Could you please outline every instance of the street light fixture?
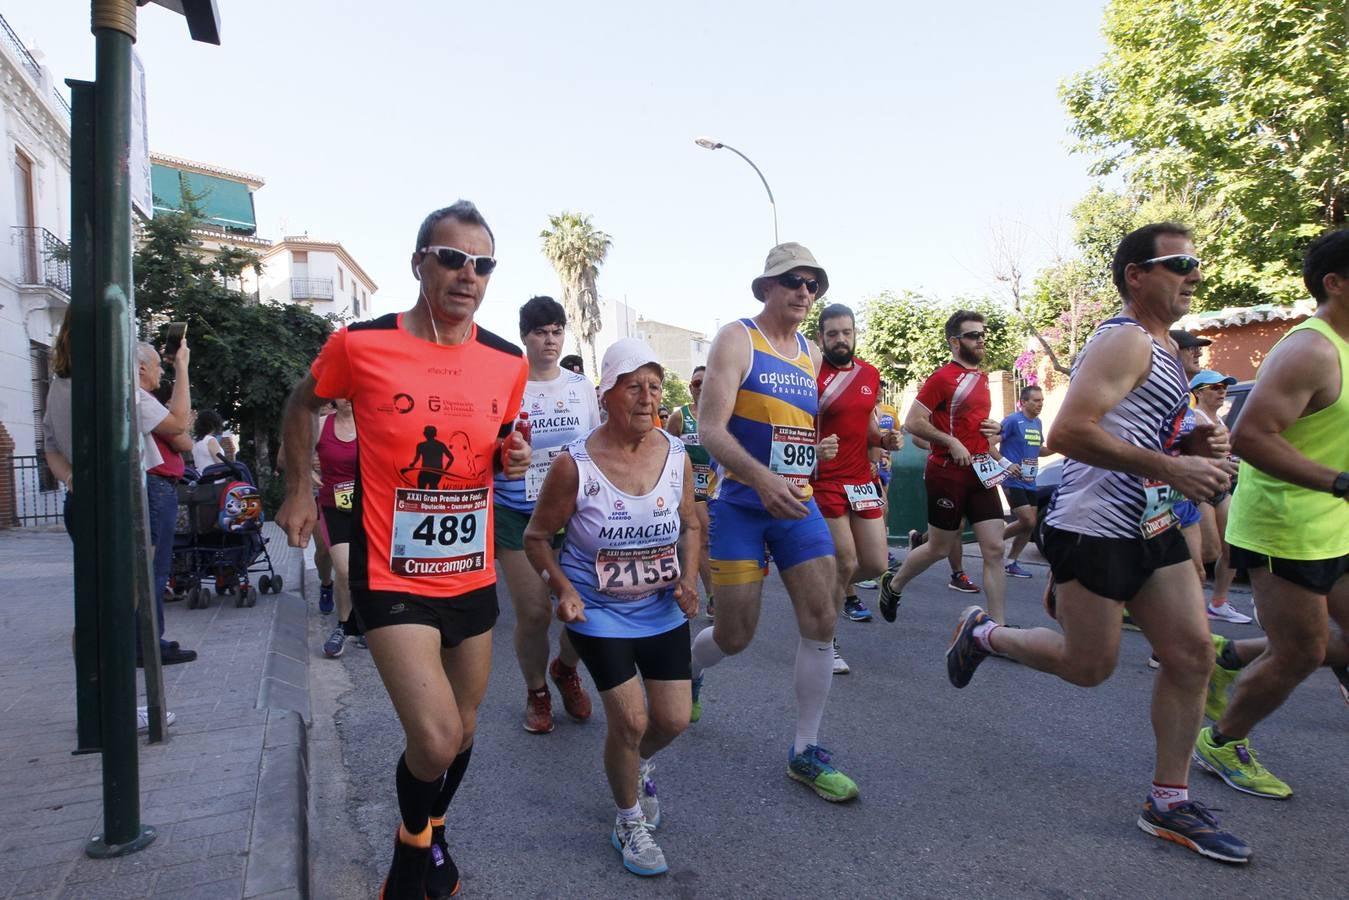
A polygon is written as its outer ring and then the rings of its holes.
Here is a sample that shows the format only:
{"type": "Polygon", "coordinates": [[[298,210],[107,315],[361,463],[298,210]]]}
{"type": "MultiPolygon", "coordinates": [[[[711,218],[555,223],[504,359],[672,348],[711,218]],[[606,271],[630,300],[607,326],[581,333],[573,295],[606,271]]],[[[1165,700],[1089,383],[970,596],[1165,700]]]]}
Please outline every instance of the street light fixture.
{"type": "Polygon", "coordinates": [[[748,163],[758,176],[763,184],[767,193],[773,213],[774,231],[774,245],[779,244],[777,215],[775,201],[767,180],[757,166],[744,154],[735,148],[707,136],[699,136],[694,139],[698,146],[708,150],[727,149],[734,153],[748,163]]]}

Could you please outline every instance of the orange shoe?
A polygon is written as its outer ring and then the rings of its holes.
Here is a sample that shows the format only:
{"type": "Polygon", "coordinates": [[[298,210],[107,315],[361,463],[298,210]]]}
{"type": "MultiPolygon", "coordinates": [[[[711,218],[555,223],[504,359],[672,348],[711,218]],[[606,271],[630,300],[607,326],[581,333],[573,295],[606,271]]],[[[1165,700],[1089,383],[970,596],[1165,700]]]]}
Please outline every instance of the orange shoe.
{"type": "Polygon", "coordinates": [[[560,692],[566,713],[578,722],[584,722],[591,716],[592,704],[575,667],[564,667],[559,658],[554,658],[549,669],[550,677],[560,692]]]}
{"type": "Polygon", "coordinates": [[[527,732],[535,734],[546,734],[551,732],[554,727],[552,718],[551,697],[550,692],[546,685],[535,691],[527,691],[527,703],[523,727],[527,732]]]}

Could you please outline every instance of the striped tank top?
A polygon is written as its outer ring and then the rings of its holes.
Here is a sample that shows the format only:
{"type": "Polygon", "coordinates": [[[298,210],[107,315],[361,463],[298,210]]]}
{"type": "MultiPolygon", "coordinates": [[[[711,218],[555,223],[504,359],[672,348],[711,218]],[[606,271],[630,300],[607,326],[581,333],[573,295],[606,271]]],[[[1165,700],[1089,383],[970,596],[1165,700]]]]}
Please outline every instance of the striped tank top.
{"type": "MultiPolygon", "coordinates": [[[[729,433],[751,455],[810,496],[811,492],[810,478],[815,469],[816,426],[815,420],[818,409],[818,391],[813,363],[804,337],[796,333],[797,355],[790,359],[779,355],[750,318],[742,318],[739,323],[746,329],[751,341],[751,359],[748,371],[739,387],[727,428],[729,433]]],[[[722,465],[717,464],[715,498],[739,505],[762,509],[762,504],[755,490],[722,465]]]]}
{"type": "MultiPolygon", "coordinates": [[[[1045,523],[1063,531],[1108,538],[1141,538],[1155,536],[1176,523],[1169,506],[1178,496],[1166,485],[1151,483],[1139,476],[1088,465],[1075,459],[1065,459],[1061,484],[1051,500],[1045,523]]],[[[1151,366],[1147,379],[1101,418],[1100,425],[1107,433],[1134,446],[1158,452],[1167,452],[1175,442],[1188,405],[1189,389],[1179,359],[1168,349],[1152,338],[1151,366]]],[[[1103,321],[1087,342],[1073,369],[1073,378],[1096,338],[1116,327],[1143,327],[1133,318],[1119,317],[1103,321]]]]}

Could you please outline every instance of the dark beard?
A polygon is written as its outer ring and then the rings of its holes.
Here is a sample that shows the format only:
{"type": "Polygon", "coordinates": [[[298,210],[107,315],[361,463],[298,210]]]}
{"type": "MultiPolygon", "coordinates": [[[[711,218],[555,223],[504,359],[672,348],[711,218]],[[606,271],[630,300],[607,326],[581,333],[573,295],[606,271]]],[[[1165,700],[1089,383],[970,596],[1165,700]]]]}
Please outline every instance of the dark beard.
{"type": "Polygon", "coordinates": [[[824,357],[830,364],[836,368],[842,368],[848,366],[852,361],[854,357],[854,349],[847,347],[840,347],[840,348],[828,350],[824,352],[824,357]]]}
{"type": "Polygon", "coordinates": [[[959,348],[957,356],[958,360],[970,368],[976,368],[980,366],[982,362],[982,356],[976,357],[974,351],[966,349],[962,344],[959,348]]]}

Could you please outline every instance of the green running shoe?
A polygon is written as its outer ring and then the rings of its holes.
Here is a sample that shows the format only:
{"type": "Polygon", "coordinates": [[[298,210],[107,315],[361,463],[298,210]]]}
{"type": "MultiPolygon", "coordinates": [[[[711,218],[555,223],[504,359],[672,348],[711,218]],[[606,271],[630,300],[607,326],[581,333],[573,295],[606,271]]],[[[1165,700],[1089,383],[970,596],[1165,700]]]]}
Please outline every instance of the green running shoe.
{"type": "Polygon", "coordinates": [[[696,723],[700,720],[702,713],[702,707],[700,695],[703,684],[704,675],[700,675],[691,681],[692,703],[690,717],[690,723],[696,723]]]}
{"type": "MultiPolygon", "coordinates": [[[[1215,664],[1208,683],[1205,706],[1205,715],[1216,724],[1229,704],[1229,693],[1232,685],[1240,675],[1240,670],[1229,670],[1215,664]]],[[[1220,657],[1230,640],[1222,636],[1214,634],[1212,638],[1216,657],[1220,657]]]]}
{"type": "Polygon", "coordinates": [[[809,786],[822,798],[831,802],[841,802],[856,798],[859,794],[858,787],[852,780],[831,765],[832,755],[824,748],[811,744],[803,753],[792,755],[794,748],[789,748],[788,776],[793,779],[809,786]]]}
{"type": "Polygon", "coordinates": [[[1212,728],[1206,727],[1199,733],[1192,756],[1200,767],[1216,775],[1234,789],[1257,796],[1278,799],[1286,799],[1292,796],[1291,788],[1263,767],[1258,761],[1246,740],[1232,741],[1222,746],[1214,745],[1212,738],[1212,728]]]}

